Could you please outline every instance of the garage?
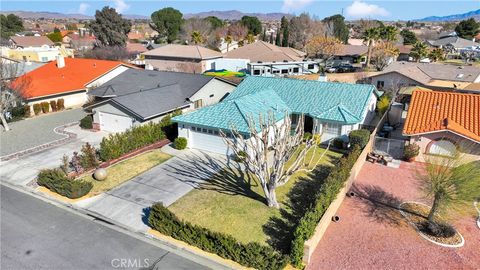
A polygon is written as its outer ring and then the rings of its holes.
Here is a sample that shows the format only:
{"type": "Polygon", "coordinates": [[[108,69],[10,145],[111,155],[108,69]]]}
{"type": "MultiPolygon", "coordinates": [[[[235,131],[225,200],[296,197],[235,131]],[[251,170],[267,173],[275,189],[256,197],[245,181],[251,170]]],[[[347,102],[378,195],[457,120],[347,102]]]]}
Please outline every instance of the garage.
{"type": "Polygon", "coordinates": [[[211,129],[207,129],[198,127],[198,128],[193,127],[190,129],[186,130],[188,134],[186,138],[189,138],[189,147],[202,150],[216,153],[223,154],[227,153],[228,146],[224,142],[222,138],[218,133],[218,132],[211,129]]]}
{"type": "Polygon", "coordinates": [[[133,120],[129,117],[119,115],[115,114],[102,112],[98,112],[99,117],[100,129],[101,130],[111,132],[122,132],[129,128],[131,128],[133,124],[133,120]]]}

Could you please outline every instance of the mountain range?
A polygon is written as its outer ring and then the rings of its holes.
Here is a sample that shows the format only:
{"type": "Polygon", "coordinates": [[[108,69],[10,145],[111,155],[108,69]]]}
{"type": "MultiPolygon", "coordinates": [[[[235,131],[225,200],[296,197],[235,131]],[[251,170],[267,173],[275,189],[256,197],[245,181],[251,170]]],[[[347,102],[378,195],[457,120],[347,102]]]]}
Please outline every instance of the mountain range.
{"type": "Polygon", "coordinates": [[[450,21],[458,21],[467,19],[472,18],[476,19],[478,22],[480,19],[480,9],[477,10],[473,11],[471,11],[466,13],[450,15],[446,16],[432,16],[417,20],[418,21],[429,22],[450,21]]]}
{"type": "Polygon", "coordinates": [[[280,20],[284,16],[289,17],[293,16],[292,15],[284,13],[245,13],[235,10],[231,10],[227,11],[210,11],[206,12],[192,13],[184,14],[184,17],[187,18],[196,17],[203,18],[211,16],[215,16],[223,20],[240,20],[244,16],[253,16],[257,17],[261,20],[280,20]]]}
{"type": "MultiPolygon", "coordinates": [[[[89,20],[94,18],[93,16],[81,14],[67,14],[55,12],[49,12],[45,11],[41,12],[23,11],[0,11],[0,14],[14,14],[22,18],[37,19],[41,18],[52,19],[76,19],[89,20]]],[[[122,14],[124,18],[131,19],[149,19],[149,16],[130,14],[122,14]]]]}

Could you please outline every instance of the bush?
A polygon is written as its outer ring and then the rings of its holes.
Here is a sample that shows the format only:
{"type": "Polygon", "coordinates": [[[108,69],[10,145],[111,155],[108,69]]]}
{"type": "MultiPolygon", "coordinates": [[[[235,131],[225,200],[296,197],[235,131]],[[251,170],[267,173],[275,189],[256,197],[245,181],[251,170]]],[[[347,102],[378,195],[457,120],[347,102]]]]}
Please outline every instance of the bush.
{"type": "Polygon", "coordinates": [[[363,149],[366,145],[368,142],[370,138],[370,131],[365,129],[361,129],[359,130],[355,130],[350,132],[349,137],[350,147],[352,148],[356,146],[357,146],[361,149],[363,149]]]}
{"type": "Polygon", "coordinates": [[[35,103],[37,104],[33,104],[33,110],[36,116],[37,115],[41,112],[41,107],[40,103],[35,103]]]}
{"type": "Polygon", "coordinates": [[[30,105],[24,105],[24,115],[22,115],[26,118],[30,117],[31,116],[31,112],[30,105]]]}
{"type": "Polygon", "coordinates": [[[41,105],[41,109],[43,113],[48,113],[50,109],[50,106],[48,102],[41,102],[40,105],[41,105]]]}
{"type": "Polygon", "coordinates": [[[172,141],[178,136],[178,127],[177,123],[173,123],[171,120],[173,116],[174,117],[182,114],[182,110],[178,110],[174,112],[169,114],[163,118],[162,119],[160,123],[161,126],[163,131],[168,139],[172,141]]]}
{"type": "Polygon", "coordinates": [[[179,137],[174,140],[174,145],[175,149],[182,150],[186,148],[187,146],[187,139],[183,137],[179,137]]]}
{"type": "Polygon", "coordinates": [[[419,155],[420,149],[420,148],[416,143],[412,143],[407,145],[404,147],[404,157],[406,160],[410,160],[414,158],[419,155]]]}
{"type": "Polygon", "coordinates": [[[102,161],[107,161],[118,158],[122,155],[144,146],[157,142],[165,138],[161,123],[151,123],[144,125],[136,126],[121,133],[110,134],[108,137],[103,138],[100,144],[99,154],[102,161]]]}
{"type": "Polygon", "coordinates": [[[56,193],[69,198],[74,199],[79,198],[85,195],[92,189],[93,185],[92,183],[84,181],[72,180],[68,178],[64,172],[60,169],[48,169],[40,171],[37,180],[38,185],[43,186],[56,193]]]}
{"type": "Polygon", "coordinates": [[[390,99],[388,95],[383,95],[377,102],[377,103],[376,107],[379,114],[381,117],[388,109],[388,108],[390,105],[391,97],[390,99]]]}
{"type": "Polygon", "coordinates": [[[290,259],[292,264],[296,267],[301,268],[305,241],[309,239],[314,233],[316,227],[331,203],[335,200],[337,195],[344,185],[350,176],[350,171],[360,155],[361,151],[357,145],[348,156],[341,158],[337,165],[332,170],[326,179],[316,196],[315,203],[307,209],[304,216],[300,220],[293,233],[294,238],[291,245],[291,250],[290,259]]]}
{"type": "Polygon", "coordinates": [[[312,138],[312,134],[308,132],[305,132],[303,138],[304,141],[310,140],[312,138]]]}
{"type": "Polygon", "coordinates": [[[333,141],[333,146],[338,149],[343,149],[344,147],[344,141],[340,138],[335,138],[333,141]]]}
{"type": "Polygon", "coordinates": [[[87,170],[94,168],[96,168],[100,163],[97,158],[97,155],[96,150],[92,145],[87,142],[87,143],[83,145],[81,150],[82,154],[80,156],[80,163],[82,167],[83,168],[87,170]]]}
{"type": "Polygon", "coordinates": [[[25,106],[19,106],[11,108],[10,113],[11,118],[10,118],[5,119],[9,122],[17,121],[22,119],[24,118],[26,113],[25,112],[25,106]]]}
{"type": "Polygon", "coordinates": [[[50,102],[50,106],[52,110],[52,112],[56,112],[57,110],[57,104],[55,100],[51,100],[50,102]]]}
{"type": "Polygon", "coordinates": [[[57,110],[64,110],[65,108],[64,103],[64,99],[60,98],[62,99],[58,99],[56,103],[57,103],[57,110]]]}
{"type": "Polygon", "coordinates": [[[80,120],[80,122],[79,126],[83,129],[92,129],[93,127],[93,119],[91,115],[88,115],[86,116],[80,120]]]}
{"type": "Polygon", "coordinates": [[[205,251],[214,253],[224,258],[233,260],[245,266],[258,269],[283,269],[287,263],[287,257],[276,252],[273,248],[255,243],[241,244],[232,236],[210,231],[208,229],[179,220],[176,216],[160,203],[157,203],[152,206],[148,220],[151,227],[161,233],[199,248],[205,251]]]}

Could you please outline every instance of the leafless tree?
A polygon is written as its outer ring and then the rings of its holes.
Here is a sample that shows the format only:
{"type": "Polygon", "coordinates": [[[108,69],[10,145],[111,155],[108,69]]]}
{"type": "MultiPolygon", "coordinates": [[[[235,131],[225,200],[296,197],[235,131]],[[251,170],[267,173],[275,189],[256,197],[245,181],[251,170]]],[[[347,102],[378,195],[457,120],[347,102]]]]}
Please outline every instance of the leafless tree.
{"type": "MultiPolygon", "coordinates": [[[[254,120],[252,116],[248,120],[249,133],[247,138],[243,135],[233,126],[231,130],[231,136],[228,136],[224,131],[220,130],[220,134],[225,142],[235,155],[244,157],[243,162],[247,170],[256,176],[259,180],[266,198],[268,206],[278,208],[279,206],[276,196],[276,188],[287,183],[293,173],[299,170],[301,166],[307,164],[307,167],[313,164],[315,168],[321,158],[314,160],[315,152],[313,154],[310,160],[306,162],[306,154],[314,147],[312,151],[316,151],[320,139],[320,135],[314,135],[302,144],[304,135],[304,116],[300,115],[293,134],[291,133],[292,127],[290,115],[286,112],[282,122],[278,124],[272,112],[269,112],[267,116],[259,115],[258,125],[254,120]],[[293,156],[296,158],[292,165],[286,168],[286,164],[293,156]],[[273,159],[268,157],[270,152],[273,152],[273,159]]],[[[313,130],[317,130],[315,126],[313,130]]]]}
{"type": "Polygon", "coordinates": [[[248,33],[248,28],[243,25],[239,23],[236,23],[229,25],[227,34],[232,36],[233,40],[238,41],[240,41],[244,39],[248,33]]]}
{"type": "Polygon", "coordinates": [[[212,26],[210,22],[206,20],[199,18],[191,18],[187,20],[183,23],[182,30],[182,39],[189,42],[194,43],[194,40],[192,40],[192,37],[195,31],[197,33],[202,37],[202,41],[201,44],[205,44],[203,43],[208,40],[209,37],[212,32],[212,26]]]}
{"type": "Polygon", "coordinates": [[[28,76],[22,76],[18,77],[18,75],[22,73],[23,67],[18,63],[7,63],[0,61],[1,82],[0,89],[0,118],[5,131],[9,131],[10,129],[6,119],[5,115],[9,112],[15,107],[20,105],[24,102],[27,95],[27,90],[31,80],[28,76]]]}
{"type": "Polygon", "coordinates": [[[298,16],[293,17],[290,21],[289,28],[289,43],[293,45],[294,48],[302,50],[304,49],[308,41],[315,36],[323,36],[325,32],[325,25],[321,21],[311,18],[309,14],[303,13],[298,16]]]}

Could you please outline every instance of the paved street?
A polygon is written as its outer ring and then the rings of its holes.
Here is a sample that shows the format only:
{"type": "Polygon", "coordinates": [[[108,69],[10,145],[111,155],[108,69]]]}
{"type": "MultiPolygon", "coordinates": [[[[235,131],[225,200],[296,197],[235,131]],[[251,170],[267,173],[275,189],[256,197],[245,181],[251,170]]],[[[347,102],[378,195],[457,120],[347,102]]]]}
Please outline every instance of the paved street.
{"type": "Polygon", "coordinates": [[[0,131],[0,139],[2,146],[0,149],[0,156],[2,156],[30,148],[39,145],[47,143],[55,140],[64,138],[66,136],[58,134],[53,131],[54,128],[59,126],[78,121],[85,116],[85,112],[81,108],[77,109],[74,109],[31,118],[15,122],[9,124],[11,130],[7,132],[0,131]]]}
{"type": "Polygon", "coordinates": [[[217,154],[203,152],[196,150],[184,150],[178,155],[142,174],[123,184],[118,187],[87,202],[80,202],[79,205],[91,211],[95,212],[138,231],[146,231],[149,227],[145,224],[144,217],[148,208],[155,202],[161,201],[167,206],[171,204],[177,200],[197,186],[199,182],[208,179],[226,165],[225,157],[217,154]]]}
{"type": "Polygon", "coordinates": [[[1,269],[140,269],[206,269],[208,268],[176,254],[183,251],[168,252],[168,248],[163,249],[83,217],[2,185],[1,194],[1,269]],[[127,262],[131,262],[129,268],[127,262]],[[122,259],[124,264],[122,268],[122,259]]]}

